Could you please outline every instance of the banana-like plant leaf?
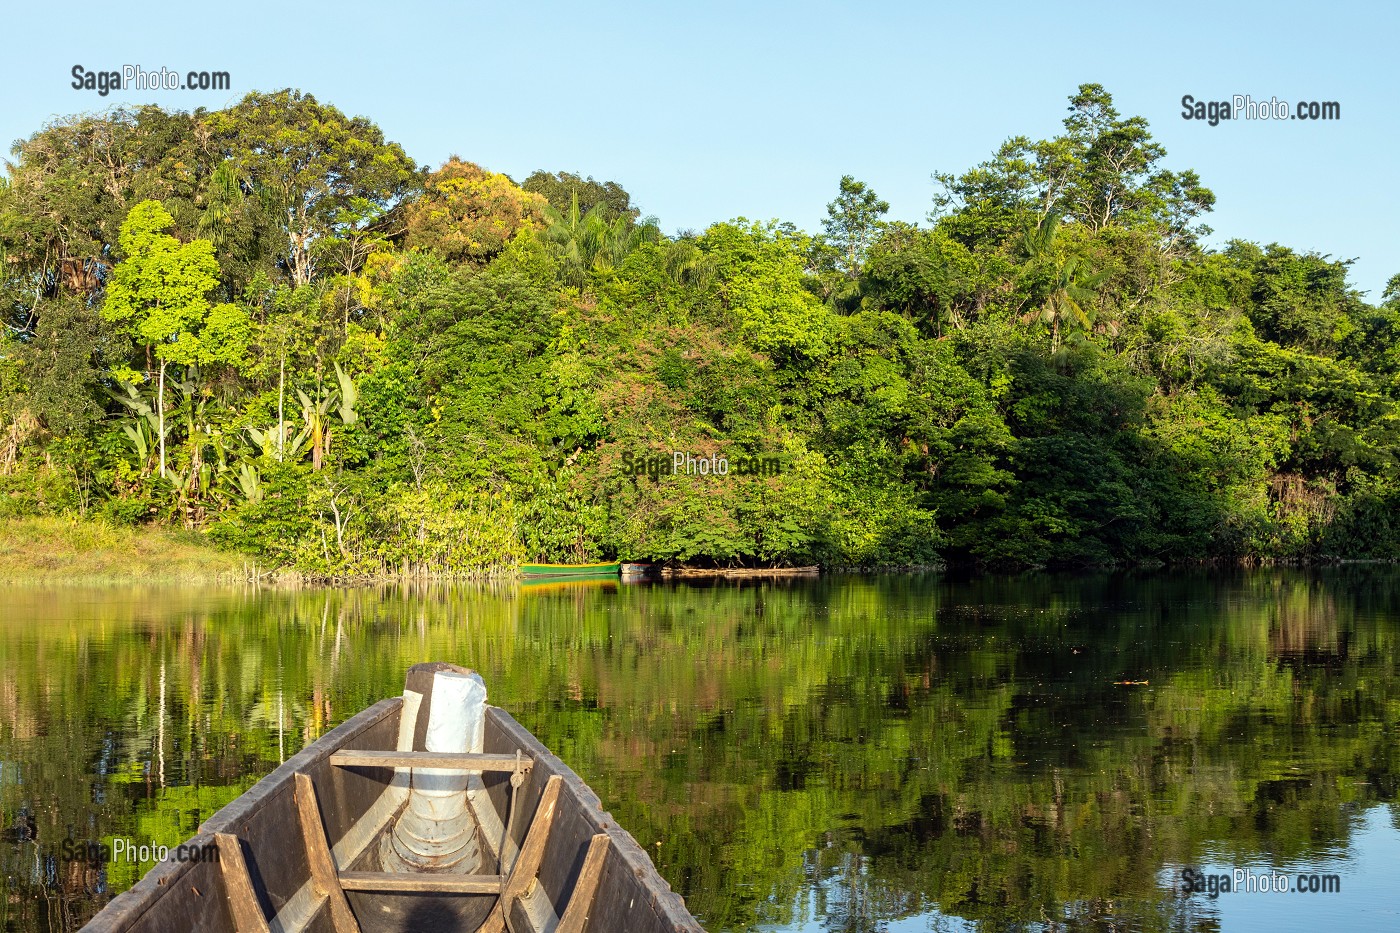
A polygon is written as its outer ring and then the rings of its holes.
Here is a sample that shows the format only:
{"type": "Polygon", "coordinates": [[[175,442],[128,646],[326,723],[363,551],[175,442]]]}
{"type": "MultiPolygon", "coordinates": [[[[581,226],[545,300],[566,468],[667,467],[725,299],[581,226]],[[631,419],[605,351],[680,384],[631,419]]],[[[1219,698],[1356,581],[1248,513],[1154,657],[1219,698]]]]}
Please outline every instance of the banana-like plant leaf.
{"type": "Polygon", "coordinates": [[[143,462],[149,457],[150,445],[141,421],[134,421],[121,424],[120,428],[132,445],[137,454],[139,460],[143,462]]]}
{"type": "Polygon", "coordinates": [[[290,459],[298,459],[305,452],[307,443],[312,435],[312,426],[308,424],[296,435],[288,446],[287,454],[290,459]]]}
{"type": "Polygon", "coordinates": [[[354,407],[358,400],[358,392],[351,379],[336,361],[334,365],[339,385],[340,402],[338,414],[344,424],[354,424],[358,417],[354,407]]]}
{"type": "Polygon", "coordinates": [[[235,478],[239,489],[246,500],[250,502],[257,502],[262,500],[263,492],[260,475],[255,466],[245,462],[240,464],[235,478]]]}
{"type": "Polygon", "coordinates": [[[256,428],[250,426],[245,429],[254,446],[259,449],[263,456],[271,456],[273,449],[273,441],[272,430],[262,431],[256,428]]]}

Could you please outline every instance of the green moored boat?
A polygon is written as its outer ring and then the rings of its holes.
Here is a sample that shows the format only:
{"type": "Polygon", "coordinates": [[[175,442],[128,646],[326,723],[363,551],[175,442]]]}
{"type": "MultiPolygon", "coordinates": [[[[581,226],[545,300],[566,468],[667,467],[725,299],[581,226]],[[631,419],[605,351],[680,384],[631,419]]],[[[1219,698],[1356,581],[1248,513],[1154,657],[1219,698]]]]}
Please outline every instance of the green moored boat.
{"type": "Polygon", "coordinates": [[[576,564],[526,563],[521,565],[521,575],[528,577],[577,577],[618,576],[620,569],[621,561],[602,563],[576,564]]]}

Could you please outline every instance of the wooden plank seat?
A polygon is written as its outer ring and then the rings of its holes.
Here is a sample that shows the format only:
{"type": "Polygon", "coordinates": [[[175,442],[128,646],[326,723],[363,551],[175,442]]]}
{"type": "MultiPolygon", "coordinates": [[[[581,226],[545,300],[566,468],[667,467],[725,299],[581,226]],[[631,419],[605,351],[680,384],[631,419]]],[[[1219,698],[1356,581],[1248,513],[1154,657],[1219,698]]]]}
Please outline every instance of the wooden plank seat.
{"type": "Polygon", "coordinates": [[[238,933],[270,933],[270,928],[260,906],[242,850],[242,845],[236,836],[226,833],[216,833],[215,838],[230,911],[238,933]]]}
{"type": "Polygon", "coordinates": [[[344,888],[338,876],[321,816],[314,785],[310,775],[298,772],[295,777],[295,799],[303,841],[306,849],[312,877],[319,895],[328,900],[333,925],[337,933],[359,933],[359,926],[344,894],[344,888]]]}
{"type": "Polygon", "coordinates": [[[530,770],[533,766],[533,760],[526,756],[483,753],[455,753],[361,750],[344,750],[332,754],[329,759],[331,765],[339,767],[428,768],[493,772],[510,772],[530,770]]]}
{"type": "Polygon", "coordinates": [[[339,873],[338,880],[342,890],[406,893],[428,892],[469,895],[499,895],[504,888],[505,876],[493,875],[444,873],[434,874],[354,871],[339,873]]]}

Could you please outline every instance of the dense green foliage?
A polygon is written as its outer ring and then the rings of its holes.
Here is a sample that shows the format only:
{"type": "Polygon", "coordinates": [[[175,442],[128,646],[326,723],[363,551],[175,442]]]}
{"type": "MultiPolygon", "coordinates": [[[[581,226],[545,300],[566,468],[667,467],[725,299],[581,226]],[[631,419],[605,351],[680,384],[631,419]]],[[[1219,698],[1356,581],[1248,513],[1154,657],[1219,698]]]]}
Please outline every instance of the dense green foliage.
{"type": "Polygon", "coordinates": [[[1081,86],[1055,139],[1013,138],[986,162],[960,174],[935,174],[943,189],[926,226],[885,221],[888,205],[859,180],[844,177],[819,235],[742,219],[667,238],[616,183],[537,171],[522,186],[455,157],[435,172],[416,166],[372,124],[298,93],[256,94],[222,112],[168,113],[152,107],[60,120],[17,145],[0,196],[0,514],[93,513],[124,522],[182,523],[259,558],[314,574],[479,572],[531,558],[906,566],[948,560],[1008,564],[1395,556],[1400,552],[1399,285],[1371,307],[1347,283],[1347,262],[1238,240],[1215,252],[1199,244],[1214,197],[1193,172],[1170,170],[1142,118],[1122,118],[1101,86],[1081,86]],[[674,452],[728,461],[729,475],[637,474],[636,462],[670,462],[674,452]],[[734,470],[757,457],[781,464],[777,475],[734,470]]]}

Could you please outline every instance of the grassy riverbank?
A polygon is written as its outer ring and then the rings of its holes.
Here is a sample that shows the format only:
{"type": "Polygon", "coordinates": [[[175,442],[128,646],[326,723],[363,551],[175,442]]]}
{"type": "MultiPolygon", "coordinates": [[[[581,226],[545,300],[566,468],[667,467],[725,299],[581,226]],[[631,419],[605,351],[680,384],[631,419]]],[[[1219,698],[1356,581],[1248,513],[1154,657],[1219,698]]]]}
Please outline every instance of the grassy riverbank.
{"type": "Polygon", "coordinates": [[[0,579],[12,581],[39,580],[90,581],[158,581],[200,583],[225,582],[245,577],[245,558],[212,548],[201,534],[146,526],[134,527],[111,524],[107,522],[60,517],[36,517],[0,521],[0,579]]]}

